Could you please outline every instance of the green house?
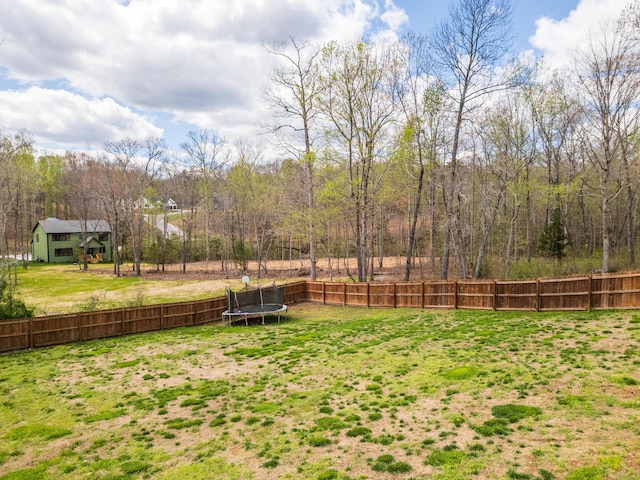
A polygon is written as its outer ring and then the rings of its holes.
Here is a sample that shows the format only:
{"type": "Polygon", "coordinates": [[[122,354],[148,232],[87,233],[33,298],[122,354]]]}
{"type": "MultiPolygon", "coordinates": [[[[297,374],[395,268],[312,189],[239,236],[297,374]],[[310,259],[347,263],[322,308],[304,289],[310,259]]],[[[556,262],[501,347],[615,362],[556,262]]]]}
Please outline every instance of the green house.
{"type": "Polygon", "coordinates": [[[87,246],[87,254],[96,259],[99,258],[104,261],[112,261],[112,246],[111,229],[108,223],[102,220],[89,220],[85,221],[75,220],[62,220],[55,218],[48,218],[38,222],[32,231],[32,256],[34,260],[50,263],[65,263],[78,261],[78,256],[82,254],[85,242],[87,246]]]}

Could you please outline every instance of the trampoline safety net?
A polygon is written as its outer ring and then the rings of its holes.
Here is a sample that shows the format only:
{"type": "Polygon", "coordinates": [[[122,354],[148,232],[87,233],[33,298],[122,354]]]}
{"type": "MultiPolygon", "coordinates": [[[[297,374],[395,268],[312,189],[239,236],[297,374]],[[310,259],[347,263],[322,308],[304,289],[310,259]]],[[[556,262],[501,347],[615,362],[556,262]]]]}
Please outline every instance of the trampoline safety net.
{"type": "Polygon", "coordinates": [[[283,305],[284,289],[273,285],[272,287],[260,288],[256,290],[234,292],[229,289],[227,292],[228,312],[234,313],[251,310],[255,311],[256,307],[263,307],[266,305],[283,305]]]}

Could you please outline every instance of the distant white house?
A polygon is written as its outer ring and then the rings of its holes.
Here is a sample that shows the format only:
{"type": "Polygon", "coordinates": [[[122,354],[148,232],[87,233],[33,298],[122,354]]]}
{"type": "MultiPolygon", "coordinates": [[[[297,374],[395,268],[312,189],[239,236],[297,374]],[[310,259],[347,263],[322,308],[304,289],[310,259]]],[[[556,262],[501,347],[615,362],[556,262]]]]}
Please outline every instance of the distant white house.
{"type": "Polygon", "coordinates": [[[178,210],[178,206],[176,202],[171,198],[164,200],[159,199],[153,200],[147,199],[146,197],[142,197],[141,201],[139,203],[143,209],[157,209],[178,210]]]}

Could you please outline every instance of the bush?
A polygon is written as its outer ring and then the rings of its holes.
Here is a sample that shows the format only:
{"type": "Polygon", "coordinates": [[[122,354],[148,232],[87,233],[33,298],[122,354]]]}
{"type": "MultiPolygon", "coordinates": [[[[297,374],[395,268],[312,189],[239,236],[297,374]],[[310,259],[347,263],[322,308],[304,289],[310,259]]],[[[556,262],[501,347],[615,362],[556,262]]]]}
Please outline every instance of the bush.
{"type": "Polygon", "coordinates": [[[17,297],[13,288],[5,280],[0,280],[0,320],[19,318],[29,318],[34,316],[34,309],[27,306],[22,300],[17,297]]]}

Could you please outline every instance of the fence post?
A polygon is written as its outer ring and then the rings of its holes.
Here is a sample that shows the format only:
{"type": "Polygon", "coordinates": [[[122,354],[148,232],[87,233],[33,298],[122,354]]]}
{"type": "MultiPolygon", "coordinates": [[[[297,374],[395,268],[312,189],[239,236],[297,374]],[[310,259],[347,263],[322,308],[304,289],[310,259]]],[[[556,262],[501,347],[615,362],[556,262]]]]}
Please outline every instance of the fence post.
{"type": "Polygon", "coordinates": [[[493,282],[493,311],[496,311],[497,307],[497,282],[495,279],[493,282]]]}
{"type": "Polygon", "coordinates": [[[393,308],[397,308],[397,285],[394,281],[393,286],[393,308]]]}
{"type": "Polygon", "coordinates": [[[346,283],[343,283],[343,306],[345,306],[347,302],[346,291],[346,283]]]}
{"type": "Polygon", "coordinates": [[[77,321],[78,337],[79,341],[82,341],[83,340],[82,329],[82,313],[78,313],[77,316],[77,321]]]}
{"type": "Polygon", "coordinates": [[[160,330],[163,330],[164,328],[164,315],[165,305],[163,304],[161,304],[160,309],[160,330]]]}
{"type": "Polygon", "coordinates": [[[370,306],[370,284],[368,281],[366,284],[366,292],[367,304],[367,308],[371,307],[370,306]]]}
{"type": "Polygon", "coordinates": [[[33,320],[30,316],[28,324],[28,337],[29,349],[33,349],[33,320]]]}
{"type": "Polygon", "coordinates": [[[322,282],[322,301],[323,305],[326,305],[326,282],[322,282]]]}
{"type": "Polygon", "coordinates": [[[193,320],[193,324],[194,326],[197,325],[198,307],[198,300],[195,300],[194,307],[193,320]]]}
{"type": "Polygon", "coordinates": [[[592,286],[593,281],[592,274],[588,274],[588,285],[587,306],[587,310],[591,310],[592,308],[592,298],[593,284],[592,286]]]}
{"type": "Polygon", "coordinates": [[[540,312],[540,308],[541,308],[540,304],[541,296],[540,285],[540,280],[538,277],[536,280],[536,312],[540,312]]]}
{"type": "Polygon", "coordinates": [[[454,286],[454,309],[458,309],[458,282],[457,280],[453,282],[454,286]]]}
{"type": "Polygon", "coordinates": [[[421,290],[420,288],[421,294],[421,308],[424,308],[425,304],[424,297],[424,291],[425,281],[421,282],[421,290]]]}

